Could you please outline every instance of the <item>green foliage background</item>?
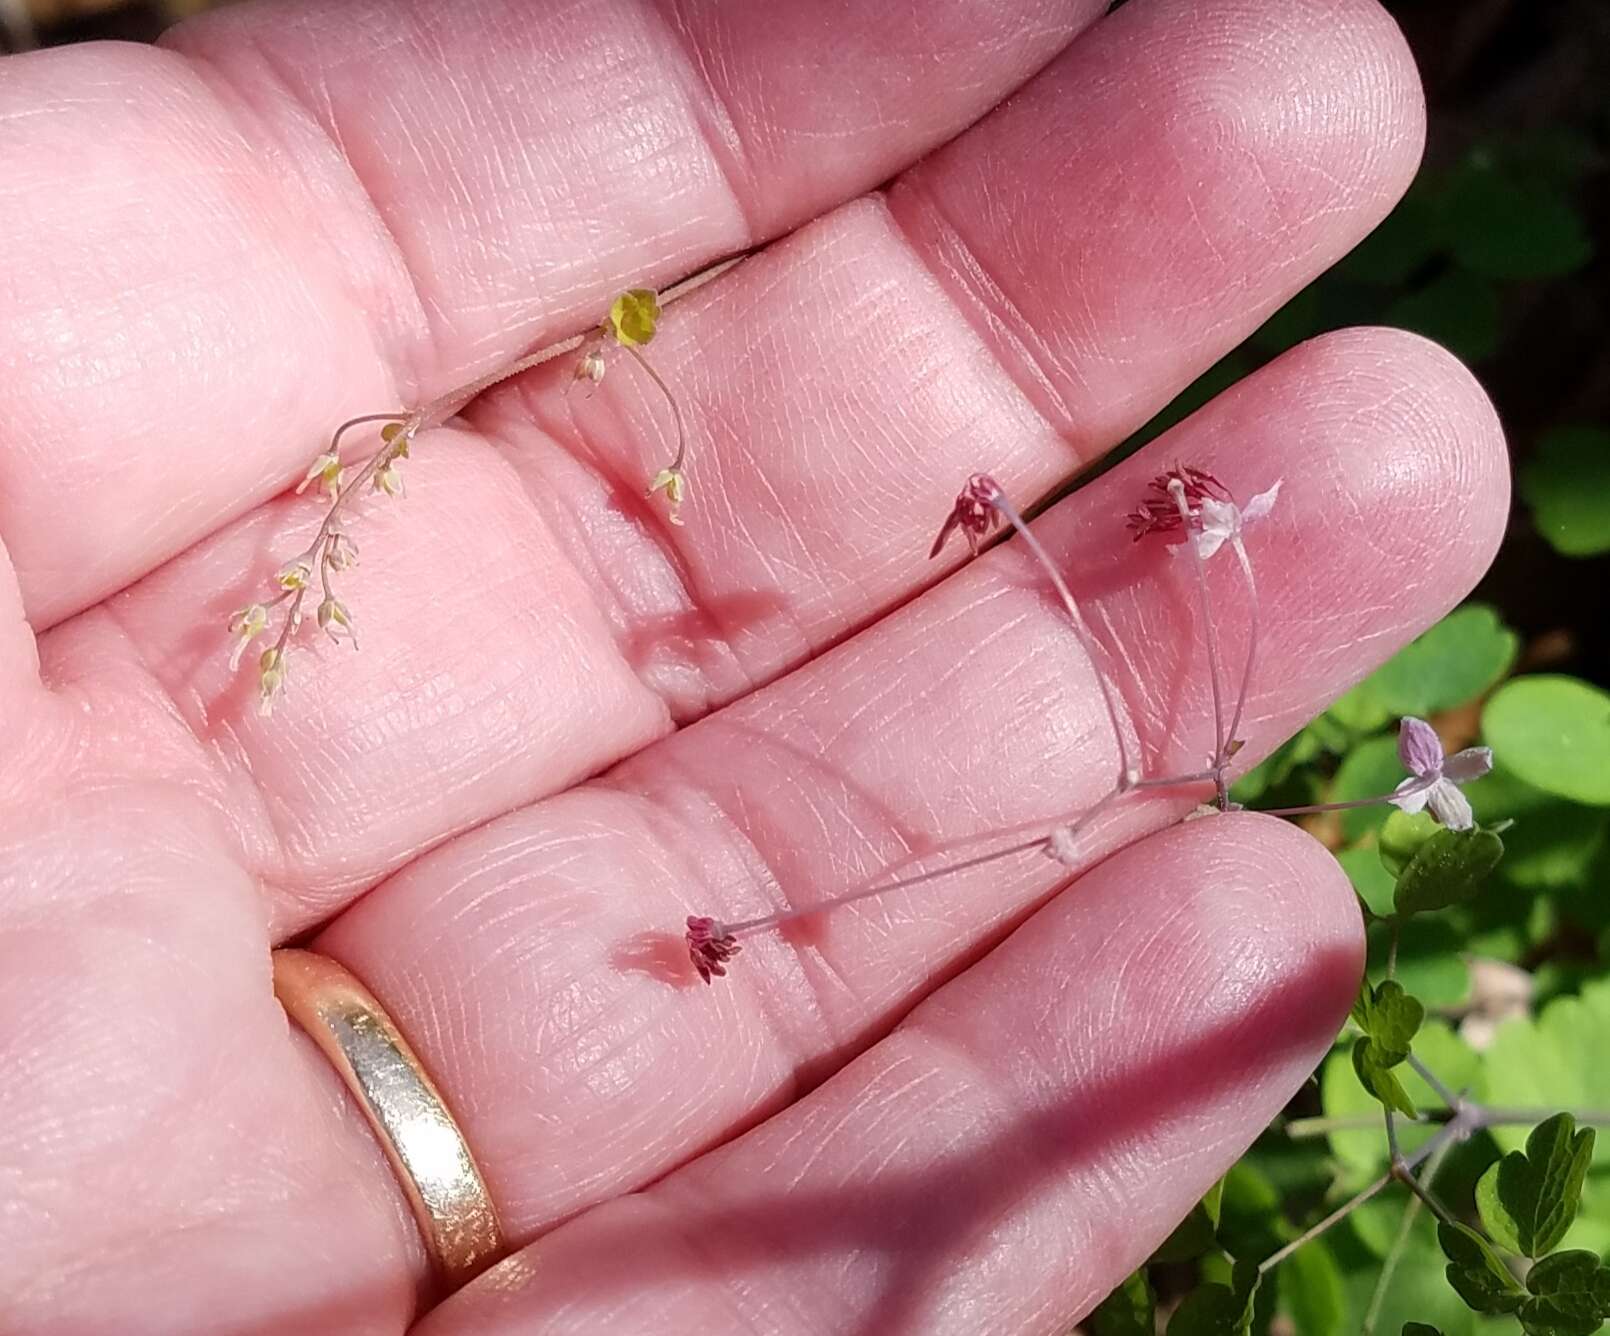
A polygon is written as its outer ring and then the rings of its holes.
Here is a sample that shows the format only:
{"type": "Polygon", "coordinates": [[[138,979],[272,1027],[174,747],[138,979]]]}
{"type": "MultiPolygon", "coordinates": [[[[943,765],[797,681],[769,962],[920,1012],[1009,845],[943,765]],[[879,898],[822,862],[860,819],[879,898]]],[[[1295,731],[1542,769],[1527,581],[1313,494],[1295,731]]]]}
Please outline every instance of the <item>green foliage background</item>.
{"type": "MultiPolygon", "coordinates": [[[[1517,500],[1505,546],[1476,597],[1402,652],[1244,778],[1234,796],[1257,808],[1337,801],[1383,792],[1402,778],[1393,735],[1402,714],[1431,718],[1451,747],[1485,741],[1499,757],[1494,773],[1467,790],[1482,824],[1508,820],[1505,857],[1473,900],[1415,918],[1404,930],[1395,975],[1428,1009],[1413,1049],[1439,1076],[1485,1104],[1610,1113],[1610,699],[1605,639],[1610,611],[1610,273],[1610,5],[1461,5],[1427,0],[1392,5],[1417,51],[1431,106],[1426,166],[1402,204],[1362,247],[1293,300],[1127,443],[1121,458],[1293,344],[1331,328],[1380,322],[1426,333],[1470,363],[1499,404],[1514,455],[1517,500]],[[1515,968],[1502,980],[1530,995],[1494,1026],[1490,1017],[1491,962],[1515,968]]],[[[1167,1330],[1341,1336],[1366,1330],[1395,1336],[1413,1322],[1448,1336],[1520,1332],[1517,1317],[1476,1315],[1450,1287],[1435,1219],[1396,1186],[1278,1266],[1244,1305],[1224,1257],[1266,1258],[1389,1167],[1379,1102],[1362,1087],[1352,1054],[1360,1030],[1351,1024],[1308,1085],[1144,1273],[1161,1316],[1206,1281],[1217,1285],[1214,1317],[1173,1310],[1167,1330]]],[[[1390,914],[1398,887],[1387,811],[1373,808],[1306,821],[1335,852],[1368,911],[1390,914]]],[[[1461,1220],[1478,1224],[1477,1183],[1502,1154],[1523,1148],[1529,1127],[1482,1132],[1441,1159],[1433,1190],[1461,1220]]],[[[1579,1212],[1559,1247],[1610,1257],[1610,1134],[1592,1149],[1579,1212]]],[[[1127,1327],[1121,1303],[1107,1306],[1085,1326],[1096,1333],[1151,1332],[1132,1277],[1127,1327]]],[[[1406,1098],[1422,1110],[1440,1105],[1419,1076],[1397,1067],[1406,1098]]],[[[1372,925],[1370,978],[1382,979],[1388,933],[1372,925]]],[[[1411,1124],[1402,1139],[1407,1153],[1432,1133],[1411,1124]]]]}

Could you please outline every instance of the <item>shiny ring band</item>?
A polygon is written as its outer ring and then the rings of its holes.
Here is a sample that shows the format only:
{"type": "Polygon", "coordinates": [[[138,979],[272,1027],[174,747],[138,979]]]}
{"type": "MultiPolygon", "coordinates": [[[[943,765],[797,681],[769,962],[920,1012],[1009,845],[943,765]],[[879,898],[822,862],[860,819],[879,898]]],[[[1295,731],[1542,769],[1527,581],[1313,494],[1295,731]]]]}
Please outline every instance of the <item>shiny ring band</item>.
{"type": "Polygon", "coordinates": [[[459,1287],[504,1255],[504,1243],[490,1196],[462,1133],[422,1065],[374,997],[343,967],[323,955],[294,948],[273,952],[273,990],[286,1012],[325,1053],[357,1100],[393,1166],[414,1213],[439,1276],[451,1288],[459,1287]]]}

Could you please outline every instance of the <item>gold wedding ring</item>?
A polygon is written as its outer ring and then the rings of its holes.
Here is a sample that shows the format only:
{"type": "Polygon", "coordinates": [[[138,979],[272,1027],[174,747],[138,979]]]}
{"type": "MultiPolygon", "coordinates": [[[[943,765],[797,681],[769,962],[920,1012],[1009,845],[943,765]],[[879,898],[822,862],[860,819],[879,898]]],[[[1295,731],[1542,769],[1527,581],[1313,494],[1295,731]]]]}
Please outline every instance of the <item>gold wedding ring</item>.
{"type": "Polygon", "coordinates": [[[352,1091],[386,1153],[409,1200],[434,1265],[447,1287],[458,1288],[501,1257],[505,1248],[491,1199],[464,1137],[428,1074],[375,998],[340,964],[315,952],[283,948],[273,953],[273,990],[287,1013],[318,1045],[352,1091]]]}

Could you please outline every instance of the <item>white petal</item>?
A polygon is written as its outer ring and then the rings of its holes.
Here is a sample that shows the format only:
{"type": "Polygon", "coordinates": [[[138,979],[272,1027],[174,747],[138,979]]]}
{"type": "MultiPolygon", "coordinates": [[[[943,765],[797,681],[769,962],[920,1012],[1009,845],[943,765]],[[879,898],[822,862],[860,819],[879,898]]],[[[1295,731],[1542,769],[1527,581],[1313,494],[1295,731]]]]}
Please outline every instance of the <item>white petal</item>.
{"type": "Polygon", "coordinates": [[[1261,519],[1271,511],[1277,499],[1283,480],[1278,480],[1264,492],[1256,495],[1240,510],[1243,523],[1261,519]]]}
{"type": "Polygon", "coordinates": [[[1192,536],[1192,541],[1200,558],[1206,560],[1212,557],[1220,548],[1230,535],[1217,528],[1205,528],[1192,536]]]}
{"type": "Polygon", "coordinates": [[[1443,764],[1443,773],[1446,778],[1461,784],[1480,778],[1490,772],[1493,766],[1493,754],[1491,748],[1483,746],[1467,748],[1448,757],[1443,764]]]}
{"type": "Polygon", "coordinates": [[[1440,778],[1443,769],[1444,753],[1440,738],[1428,722],[1412,716],[1406,716],[1399,722],[1398,753],[1401,762],[1411,775],[1426,780],[1440,778]]]}
{"type": "Polygon", "coordinates": [[[1412,815],[1420,812],[1426,807],[1433,784],[1421,779],[1411,778],[1403,780],[1387,801],[1406,813],[1412,815]]]}
{"type": "Polygon", "coordinates": [[[1458,786],[1445,778],[1433,784],[1428,793],[1428,804],[1434,816],[1447,827],[1454,830],[1468,830],[1475,824],[1471,806],[1458,786]]]}

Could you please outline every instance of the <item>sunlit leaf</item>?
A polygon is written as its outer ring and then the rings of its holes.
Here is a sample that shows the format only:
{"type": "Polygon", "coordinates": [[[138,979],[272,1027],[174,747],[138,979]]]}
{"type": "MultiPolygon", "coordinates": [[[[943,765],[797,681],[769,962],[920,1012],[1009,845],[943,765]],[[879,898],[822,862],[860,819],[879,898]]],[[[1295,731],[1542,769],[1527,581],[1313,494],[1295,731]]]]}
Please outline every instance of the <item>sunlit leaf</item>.
{"type": "Polygon", "coordinates": [[[1593,1129],[1576,1129],[1571,1113],[1563,1112],[1540,1123],[1529,1136],[1524,1150],[1510,1152],[1486,1171],[1478,1183],[1476,1199],[1483,1223],[1496,1242],[1510,1251],[1537,1259],[1557,1247],[1576,1216],[1595,1141],[1593,1129]]]}
{"type": "Polygon", "coordinates": [[[1394,902],[1397,912],[1406,915],[1432,911],[1469,900],[1479,893],[1487,878],[1498,865],[1504,854],[1503,840],[1489,830],[1473,829],[1464,831],[1442,830],[1421,845],[1399,878],[1394,902]]]}
{"type": "Polygon", "coordinates": [[[1516,678],[1497,690],[1483,711],[1483,734],[1504,766],[1532,787],[1576,802],[1599,806],[1610,805],[1610,693],[1577,679],[1560,675],[1535,675],[1516,678]]]}
{"type": "Polygon", "coordinates": [[[1391,715],[1423,717],[1467,703],[1479,696],[1509,673],[1519,649],[1519,638],[1489,605],[1470,602],[1451,613],[1404,648],[1362,683],[1360,689],[1378,701],[1391,715]]]}

